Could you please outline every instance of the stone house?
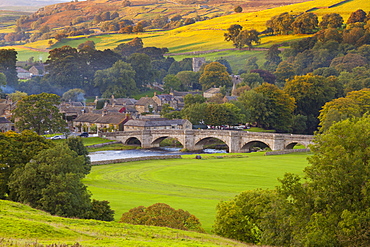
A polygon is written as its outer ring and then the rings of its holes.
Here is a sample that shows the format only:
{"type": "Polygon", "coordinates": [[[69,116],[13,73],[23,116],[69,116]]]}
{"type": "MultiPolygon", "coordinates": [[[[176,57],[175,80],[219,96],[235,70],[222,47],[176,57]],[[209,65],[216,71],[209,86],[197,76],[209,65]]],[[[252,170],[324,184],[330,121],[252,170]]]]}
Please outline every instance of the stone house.
{"type": "Polygon", "coordinates": [[[17,73],[17,77],[20,79],[24,79],[27,80],[31,78],[32,77],[32,73],[27,70],[24,69],[20,67],[17,67],[16,69],[17,73]]]}
{"type": "Polygon", "coordinates": [[[73,126],[76,131],[81,132],[91,132],[104,131],[102,132],[111,131],[123,131],[125,123],[130,119],[129,115],[121,113],[108,113],[107,111],[103,111],[103,114],[90,113],[86,113],[81,115],[73,120],[73,126]]]}
{"type": "Polygon", "coordinates": [[[12,112],[10,112],[16,108],[16,103],[9,99],[0,99],[0,117],[5,117],[9,119],[11,118],[12,114],[12,112]]]}
{"type": "Polygon", "coordinates": [[[43,76],[45,73],[45,68],[44,64],[40,63],[40,64],[33,65],[29,70],[32,74],[32,76],[43,76]]]}
{"type": "Polygon", "coordinates": [[[220,88],[209,88],[209,89],[203,92],[203,97],[206,98],[210,98],[217,95],[218,94],[222,93],[221,92],[220,88]]]}
{"type": "Polygon", "coordinates": [[[135,108],[139,114],[141,114],[147,112],[157,112],[158,110],[158,104],[150,97],[141,97],[135,104],[135,108]]]}
{"type": "Polygon", "coordinates": [[[137,119],[133,120],[133,119],[126,122],[124,126],[124,131],[146,130],[157,130],[172,129],[176,130],[183,129],[192,129],[192,125],[191,122],[185,119],[175,119],[171,120],[164,118],[155,118],[151,119],[149,118],[147,119],[137,119]]]}
{"type": "Polygon", "coordinates": [[[160,109],[164,104],[168,104],[168,105],[176,110],[180,109],[179,108],[179,100],[172,94],[163,94],[157,95],[155,92],[154,95],[152,98],[157,104],[160,109]]]}
{"type": "Polygon", "coordinates": [[[10,130],[14,130],[14,123],[13,123],[6,118],[4,117],[0,117],[0,132],[5,132],[10,130]]]}

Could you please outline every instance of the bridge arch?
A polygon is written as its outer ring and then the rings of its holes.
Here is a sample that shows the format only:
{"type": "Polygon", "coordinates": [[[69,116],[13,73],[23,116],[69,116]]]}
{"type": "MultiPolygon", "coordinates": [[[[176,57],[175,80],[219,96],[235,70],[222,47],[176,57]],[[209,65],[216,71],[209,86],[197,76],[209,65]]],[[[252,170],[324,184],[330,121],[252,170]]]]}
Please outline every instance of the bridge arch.
{"type": "Polygon", "coordinates": [[[258,149],[271,148],[269,144],[263,141],[259,140],[251,140],[253,141],[249,141],[245,143],[244,143],[241,149],[242,152],[249,152],[256,151],[258,149]]]}
{"type": "Polygon", "coordinates": [[[302,145],[306,148],[308,148],[308,145],[300,142],[292,142],[288,143],[286,146],[285,144],[285,149],[292,149],[297,145],[302,145]]]}
{"type": "Polygon", "coordinates": [[[230,151],[230,146],[228,142],[222,138],[218,137],[214,137],[211,136],[207,137],[200,138],[195,142],[195,146],[194,144],[196,150],[200,150],[204,149],[204,146],[213,142],[216,140],[223,142],[227,147],[227,150],[230,151]]]}
{"type": "Polygon", "coordinates": [[[162,136],[160,137],[156,137],[151,143],[152,146],[155,147],[159,147],[160,143],[167,138],[171,138],[176,139],[184,148],[184,144],[183,141],[176,137],[170,136],[162,136]]]}
{"type": "Polygon", "coordinates": [[[130,137],[126,139],[123,143],[123,144],[128,145],[140,145],[141,147],[142,142],[139,138],[135,137],[130,137]]]}

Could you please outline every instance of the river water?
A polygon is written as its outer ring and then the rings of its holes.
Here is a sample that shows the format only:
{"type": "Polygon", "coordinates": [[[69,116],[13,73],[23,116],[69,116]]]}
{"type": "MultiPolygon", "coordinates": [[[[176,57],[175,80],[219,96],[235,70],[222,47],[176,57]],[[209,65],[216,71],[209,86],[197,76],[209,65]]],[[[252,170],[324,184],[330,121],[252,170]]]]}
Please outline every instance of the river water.
{"type": "Polygon", "coordinates": [[[226,150],[210,149],[205,149],[199,152],[180,152],[180,148],[164,147],[163,148],[153,149],[145,149],[123,150],[113,150],[93,152],[89,154],[91,161],[99,161],[119,159],[129,158],[133,158],[147,156],[151,156],[174,155],[194,154],[203,153],[226,153],[226,150]]]}

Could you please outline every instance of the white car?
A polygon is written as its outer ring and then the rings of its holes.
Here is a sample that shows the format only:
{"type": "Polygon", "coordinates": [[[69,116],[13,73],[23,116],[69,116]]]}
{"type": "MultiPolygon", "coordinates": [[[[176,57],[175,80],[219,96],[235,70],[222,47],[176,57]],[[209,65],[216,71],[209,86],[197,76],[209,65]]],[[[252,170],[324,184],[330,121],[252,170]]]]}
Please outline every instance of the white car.
{"type": "Polygon", "coordinates": [[[62,136],[58,135],[51,137],[52,140],[55,140],[62,139],[62,136]]]}

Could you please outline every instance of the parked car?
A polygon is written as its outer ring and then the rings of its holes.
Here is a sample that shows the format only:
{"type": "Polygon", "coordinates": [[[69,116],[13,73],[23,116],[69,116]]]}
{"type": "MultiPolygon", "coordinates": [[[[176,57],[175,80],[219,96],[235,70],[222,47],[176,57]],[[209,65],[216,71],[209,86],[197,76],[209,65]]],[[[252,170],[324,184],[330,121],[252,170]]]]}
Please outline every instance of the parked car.
{"type": "Polygon", "coordinates": [[[56,140],[62,139],[62,136],[58,135],[52,137],[49,139],[56,140]]]}
{"type": "Polygon", "coordinates": [[[81,137],[87,137],[90,135],[86,132],[84,132],[78,135],[81,137]]]}

